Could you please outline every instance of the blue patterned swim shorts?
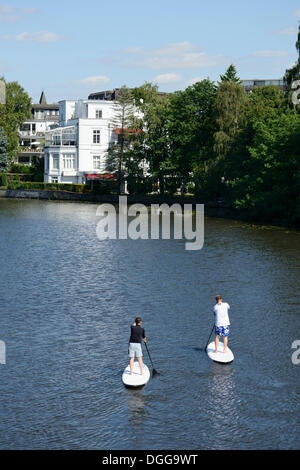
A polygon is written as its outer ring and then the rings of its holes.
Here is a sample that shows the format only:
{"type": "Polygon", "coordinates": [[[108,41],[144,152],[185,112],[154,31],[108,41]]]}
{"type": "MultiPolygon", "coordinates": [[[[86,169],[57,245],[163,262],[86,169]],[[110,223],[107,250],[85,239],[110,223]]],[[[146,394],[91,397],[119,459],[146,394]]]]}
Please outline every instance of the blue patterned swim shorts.
{"type": "Polygon", "coordinates": [[[217,335],[221,337],[224,336],[228,336],[230,332],[230,327],[228,326],[216,326],[215,329],[216,336],[217,335]]]}

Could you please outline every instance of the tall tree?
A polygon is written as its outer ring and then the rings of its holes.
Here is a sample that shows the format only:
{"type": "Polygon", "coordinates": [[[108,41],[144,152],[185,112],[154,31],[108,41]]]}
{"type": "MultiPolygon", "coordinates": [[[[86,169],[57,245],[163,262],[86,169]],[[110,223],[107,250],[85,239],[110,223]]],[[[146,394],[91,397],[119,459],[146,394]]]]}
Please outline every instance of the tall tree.
{"type": "Polygon", "coordinates": [[[107,155],[107,159],[106,166],[107,170],[117,172],[119,191],[121,194],[124,179],[125,159],[125,153],[128,149],[130,133],[130,129],[133,118],[134,111],[133,104],[133,98],[131,90],[124,85],[118,91],[113,117],[111,123],[117,136],[117,141],[110,146],[107,155]]]}
{"type": "Polygon", "coordinates": [[[215,143],[214,148],[219,160],[223,159],[230,150],[238,133],[242,130],[246,122],[245,115],[245,108],[247,101],[247,96],[244,89],[240,84],[230,81],[222,81],[219,85],[217,92],[215,109],[216,113],[217,130],[215,134],[215,143]]]}
{"type": "Polygon", "coordinates": [[[9,166],[10,159],[7,153],[7,139],[4,133],[2,128],[0,126],[0,172],[2,173],[7,171],[9,166]]]}
{"type": "Polygon", "coordinates": [[[158,92],[157,86],[150,83],[145,83],[144,85],[133,90],[136,106],[142,113],[139,125],[144,131],[137,143],[139,147],[139,155],[144,155],[144,159],[148,163],[153,179],[159,182],[159,188],[162,195],[165,191],[165,180],[170,171],[170,152],[168,130],[167,126],[168,122],[169,96],[158,92]]]}
{"type": "Polygon", "coordinates": [[[29,96],[21,86],[16,82],[6,82],[6,104],[0,104],[0,124],[7,138],[7,151],[10,157],[14,157],[17,153],[19,144],[18,135],[18,128],[21,127],[26,119],[30,118],[31,105],[31,100],[29,96]]]}
{"type": "Polygon", "coordinates": [[[300,220],[300,160],[299,156],[300,140],[300,115],[290,111],[268,120],[258,119],[253,125],[253,136],[252,143],[245,149],[239,169],[231,183],[232,191],[232,204],[246,214],[249,219],[255,219],[261,222],[271,222],[277,224],[294,225],[299,226],[300,220]]]}
{"type": "MultiPolygon", "coordinates": [[[[213,149],[213,140],[215,128],[215,120],[214,111],[216,95],[216,86],[208,78],[196,83],[182,91],[176,92],[170,96],[169,117],[168,129],[170,145],[170,158],[176,173],[184,186],[193,179],[193,174],[196,172],[199,176],[199,168],[208,169],[206,163],[212,159],[214,154],[213,149]]],[[[200,183],[199,177],[196,184],[200,183]]]]}
{"type": "Polygon", "coordinates": [[[231,82],[241,84],[241,80],[240,79],[237,75],[237,71],[234,65],[232,64],[231,64],[226,71],[224,75],[220,75],[221,82],[231,82]]]}

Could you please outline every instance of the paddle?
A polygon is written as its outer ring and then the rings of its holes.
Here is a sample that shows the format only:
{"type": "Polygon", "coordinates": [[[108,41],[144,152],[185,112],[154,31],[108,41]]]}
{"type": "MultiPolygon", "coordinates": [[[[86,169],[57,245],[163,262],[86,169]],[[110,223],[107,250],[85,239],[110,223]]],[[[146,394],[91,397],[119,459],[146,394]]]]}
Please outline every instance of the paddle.
{"type": "Polygon", "coordinates": [[[207,349],[207,347],[209,343],[211,337],[215,327],[215,325],[213,325],[211,332],[205,347],[205,352],[207,349]]]}
{"type": "Polygon", "coordinates": [[[149,351],[148,347],[146,342],[144,342],[147,352],[149,356],[150,361],[152,366],[152,375],[155,376],[153,375],[158,374],[159,376],[159,374],[154,367],[153,364],[149,351]]]}

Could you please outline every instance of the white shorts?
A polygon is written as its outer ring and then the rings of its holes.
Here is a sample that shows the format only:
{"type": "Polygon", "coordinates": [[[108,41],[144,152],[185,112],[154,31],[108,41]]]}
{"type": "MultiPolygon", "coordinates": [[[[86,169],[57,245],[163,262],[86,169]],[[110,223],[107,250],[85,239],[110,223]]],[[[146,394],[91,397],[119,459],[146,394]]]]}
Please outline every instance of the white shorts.
{"type": "Polygon", "coordinates": [[[128,354],[129,352],[129,357],[141,357],[143,356],[142,352],[142,348],[140,343],[129,343],[129,349],[128,354]]]}

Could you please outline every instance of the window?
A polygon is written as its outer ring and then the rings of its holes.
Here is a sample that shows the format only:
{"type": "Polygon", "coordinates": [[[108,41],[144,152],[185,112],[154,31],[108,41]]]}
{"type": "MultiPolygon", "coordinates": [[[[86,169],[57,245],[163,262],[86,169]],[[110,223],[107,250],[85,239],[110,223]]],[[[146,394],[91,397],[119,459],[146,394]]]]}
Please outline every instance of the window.
{"type": "Polygon", "coordinates": [[[21,156],[19,157],[18,158],[18,163],[21,164],[30,164],[30,157],[27,157],[21,156]]]}
{"type": "Polygon", "coordinates": [[[51,182],[54,183],[58,183],[58,177],[51,177],[51,182]]]}
{"type": "Polygon", "coordinates": [[[96,111],[96,119],[101,119],[102,117],[102,110],[98,109],[96,111]]]}
{"type": "Polygon", "coordinates": [[[53,163],[52,165],[53,169],[59,169],[59,154],[52,154],[52,163],[53,163]]]}
{"type": "Polygon", "coordinates": [[[95,156],[94,154],[93,159],[93,169],[96,170],[100,170],[101,168],[101,157],[99,156],[95,156]]]}
{"type": "Polygon", "coordinates": [[[63,165],[64,169],[74,169],[75,167],[75,154],[63,154],[63,165]]]}
{"type": "Polygon", "coordinates": [[[100,130],[94,130],[93,133],[93,143],[96,144],[100,144],[100,130]]]}

